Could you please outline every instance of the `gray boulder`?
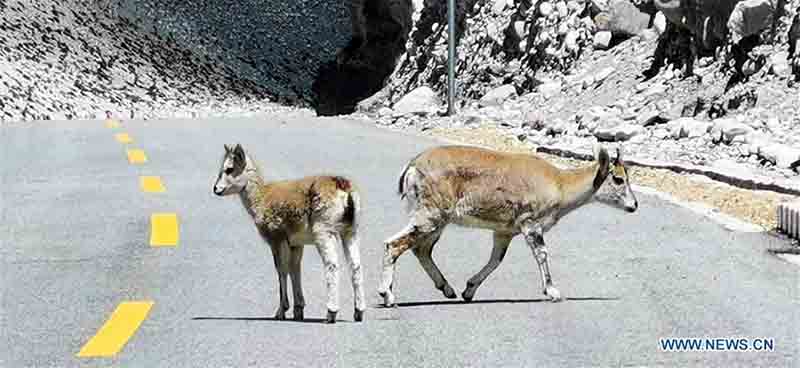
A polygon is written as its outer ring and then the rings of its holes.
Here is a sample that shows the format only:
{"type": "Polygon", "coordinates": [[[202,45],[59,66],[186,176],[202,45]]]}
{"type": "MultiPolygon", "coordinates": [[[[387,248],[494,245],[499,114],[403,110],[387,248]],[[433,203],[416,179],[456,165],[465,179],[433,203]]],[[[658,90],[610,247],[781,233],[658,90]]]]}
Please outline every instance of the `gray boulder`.
{"type": "Polygon", "coordinates": [[[517,95],[516,88],[512,85],[504,85],[491,90],[487,93],[480,99],[479,104],[481,106],[497,106],[501,105],[508,99],[517,95]]]}
{"type": "Polygon", "coordinates": [[[777,166],[783,168],[790,168],[800,162],[800,149],[777,143],[763,145],[759,149],[759,156],[764,159],[773,163],[777,166]]]}
{"type": "Polygon", "coordinates": [[[624,123],[611,127],[598,127],[594,132],[594,136],[600,141],[626,141],[644,132],[644,128],[638,125],[624,123]]]}
{"type": "Polygon", "coordinates": [[[413,90],[404,96],[394,104],[393,109],[396,113],[403,114],[426,114],[434,112],[439,108],[439,99],[435,92],[430,88],[426,86],[422,86],[413,90]]]}
{"type": "Polygon", "coordinates": [[[777,4],[770,0],[746,0],[738,2],[729,17],[727,24],[733,42],[737,43],[743,38],[752,35],[757,34],[771,25],[777,4]]]}
{"type": "Polygon", "coordinates": [[[732,143],[738,137],[745,138],[743,137],[753,132],[753,128],[734,119],[730,118],[724,118],[715,120],[711,129],[711,134],[713,142],[724,142],[728,144],[732,143]]]}
{"type": "Polygon", "coordinates": [[[702,136],[707,133],[711,126],[711,123],[696,120],[692,118],[679,118],[681,119],[673,120],[666,124],[671,136],[673,139],[688,138],[694,138],[702,136]]]}

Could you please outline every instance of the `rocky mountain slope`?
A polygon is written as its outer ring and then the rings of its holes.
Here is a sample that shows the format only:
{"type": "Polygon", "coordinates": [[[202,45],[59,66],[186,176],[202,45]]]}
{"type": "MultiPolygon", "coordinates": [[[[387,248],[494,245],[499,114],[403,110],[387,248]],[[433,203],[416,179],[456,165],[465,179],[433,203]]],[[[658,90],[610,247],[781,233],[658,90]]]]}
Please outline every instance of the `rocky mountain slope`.
{"type": "Polygon", "coordinates": [[[124,18],[111,16],[91,1],[5,0],[0,2],[0,120],[5,121],[81,119],[105,117],[104,111],[109,110],[128,118],[146,118],[172,116],[192,117],[211,114],[269,110],[277,107],[269,90],[245,78],[241,78],[236,72],[201,53],[196,53],[176,45],[174,41],[144,30],[124,18]]]}
{"type": "Polygon", "coordinates": [[[446,25],[442,7],[429,3],[421,10],[406,51],[386,88],[360,104],[360,110],[376,118],[384,125],[424,130],[439,127],[474,127],[487,125],[538,145],[588,149],[598,141],[623,146],[635,156],[666,161],[709,166],[744,175],[757,175],[798,184],[800,177],[800,50],[797,45],[800,28],[800,1],[757,0],[696,2],[689,8],[684,1],[572,0],[566,1],[464,0],[459,16],[459,55],[457,66],[460,112],[456,117],[440,117],[446,78],[446,25]]]}

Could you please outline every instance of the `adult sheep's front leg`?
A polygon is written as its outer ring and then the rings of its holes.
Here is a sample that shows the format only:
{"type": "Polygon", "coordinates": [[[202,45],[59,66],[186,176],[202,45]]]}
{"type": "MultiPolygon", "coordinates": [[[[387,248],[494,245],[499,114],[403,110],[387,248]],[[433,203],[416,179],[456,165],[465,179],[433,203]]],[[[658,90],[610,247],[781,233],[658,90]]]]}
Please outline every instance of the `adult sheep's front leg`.
{"type": "Polygon", "coordinates": [[[549,268],[548,251],[543,238],[543,229],[541,225],[537,223],[527,223],[522,229],[527,243],[531,249],[538,265],[542,280],[542,287],[544,294],[550,297],[552,302],[559,302],[563,300],[560,293],[553,285],[549,268]]]}

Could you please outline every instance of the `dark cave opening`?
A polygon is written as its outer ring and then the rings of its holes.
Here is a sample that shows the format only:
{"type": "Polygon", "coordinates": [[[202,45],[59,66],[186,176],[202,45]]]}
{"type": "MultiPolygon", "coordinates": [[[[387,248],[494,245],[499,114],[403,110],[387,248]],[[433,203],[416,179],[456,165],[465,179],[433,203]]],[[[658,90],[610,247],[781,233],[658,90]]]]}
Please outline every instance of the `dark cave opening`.
{"type": "Polygon", "coordinates": [[[400,56],[405,52],[405,48],[412,25],[413,6],[411,0],[350,0],[349,4],[353,26],[353,34],[347,46],[338,52],[335,59],[322,64],[312,85],[311,103],[318,115],[323,116],[346,114],[354,112],[357,103],[380,90],[393,71],[400,56]]]}

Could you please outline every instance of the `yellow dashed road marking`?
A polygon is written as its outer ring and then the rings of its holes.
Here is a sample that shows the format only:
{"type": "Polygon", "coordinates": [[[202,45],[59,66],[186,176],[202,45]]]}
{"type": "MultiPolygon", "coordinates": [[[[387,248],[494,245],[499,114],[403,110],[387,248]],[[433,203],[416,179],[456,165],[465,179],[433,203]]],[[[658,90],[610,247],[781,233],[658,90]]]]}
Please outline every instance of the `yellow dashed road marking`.
{"type": "Polygon", "coordinates": [[[118,353],[132,336],[147,316],[153,304],[153,301],[142,301],[140,302],[124,302],[119,304],[108,320],[99,330],[82,348],[77,354],[78,357],[108,357],[113,356],[118,353]]]}
{"type": "Polygon", "coordinates": [[[128,159],[130,163],[135,164],[139,164],[147,162],[147,158],[143,150],[139,149],[128,149],[127,152],[128,159]]]}
{"type": "Polygon", "coordinates": [[[165,192],[165,188],[162,183],[159,176],[141,176],[140,180],[142,191],[152,193],[160,193],[165,192]]]}
{"type": "Polygon", "coordinates": [[[132,143],[133,141],[129,134],[125,133],[117,133],[119,134],[115,134],[115,139],[119,142],[125,144],[132,143]]]}
{"type": "Polygon", "coordinates": [[[179,238],[179,232],[177,215],[174,213],[156,213],[151,216],[151,232],[150,243],[152,247],[167,246],[177,246],[179,238]]]}
{"type": "Polygon", "coordinates": [[[109,128],[118,128],[120,125],[118,121],[112,119],[108,119],[107,121],[106,119],[106,127],[109,128]]]}

